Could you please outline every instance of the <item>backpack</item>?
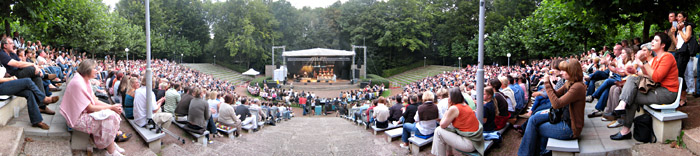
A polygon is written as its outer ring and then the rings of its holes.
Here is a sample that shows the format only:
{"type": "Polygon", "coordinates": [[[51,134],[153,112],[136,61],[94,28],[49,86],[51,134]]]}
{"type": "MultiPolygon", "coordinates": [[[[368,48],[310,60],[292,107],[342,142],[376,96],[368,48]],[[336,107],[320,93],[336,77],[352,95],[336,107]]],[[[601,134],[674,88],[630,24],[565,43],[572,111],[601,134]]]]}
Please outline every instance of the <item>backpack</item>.
{"type": "Polygon", "coordinates": [[[634,125],[633,138],[638,141],[640,142],[647,143],[654,143],[657,141],[653,130],[652,123],[651,115],[647,114],[644,114],[634,118],[634,125]]]}

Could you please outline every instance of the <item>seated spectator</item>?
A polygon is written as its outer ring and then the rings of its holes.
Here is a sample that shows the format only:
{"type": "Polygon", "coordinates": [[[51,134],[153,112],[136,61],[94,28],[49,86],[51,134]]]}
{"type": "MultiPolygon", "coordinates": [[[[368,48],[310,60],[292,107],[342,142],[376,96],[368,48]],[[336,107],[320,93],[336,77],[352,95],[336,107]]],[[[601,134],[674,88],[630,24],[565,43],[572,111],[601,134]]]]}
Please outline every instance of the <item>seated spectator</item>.
{"type": "MultiPolygon", "coordinates": [[[[249,104],[248,100],[244,99],[242,99],[241,102],[242,104],[237,106],[235,109],[235,113],[238,115],[241,122],[241,125],[245,125],[254,124],[255,118],[251,113],[249,109],[248,108],[250,104],[249,104]]],[[[256,129],[253,130],[256,131],[256,129]]]]}
{"type": "Polygon", "coordinates": [[[217,112],[219,104],[221,103],[220,101],[216,100],[216,98],[218,94],[216,91],[211,91],[207,93],[206,98],[208,105],[209,109],[211,110],[212,116],[214,119],[215,122],[218,117],[218,112],[217,112]]]}
{"type": "MultiPolygon", "coordinates": [[[[0,42],[2,46],[0,49],[0,62],[6,69],[8,75],[15,76],[19,79],[24,78],[31,78],[33,82],[37,87],[44,86],[42,79],[52,80],[56,78],[56,74],[46,74],[45,76],[39,67],[33,63],[20,61],[15,49],[11,38],[5,37],[0,42]]],[[[46,95],[46,90],[41,90],[44,95],[46,95]]]]}
{"type": "Polygon", "coordinates": [[[435,129],[431,153],[438,156],[443,156],[452,155],[452,148],[456,149],[463,152],[472,152],[477,151],[479,154],[484,155],[484,145],[483,128],[476,116],[474,111],[466,104],[463,96],[458,88],[451,88],[449,91],[449,107],[440,122],[440,126],[435,129]],[[451,125],[453,127],[447,127],[451,125]]]}
{"type": "Polygon", "coordinates": [[[46,105],[40,103],[49,103],[53,102],[53,98],[45,97],[38,87],[32,83],[31,79],[27,78],[17,79],[16,77],[2,78],[5,74],[5,68],[0,65],[0,95],[15,95],[23,97],[27,100],[27,109],[32,127],[37,127],[46,130],[50,128],[46,123],[42,122],[43,120],[41,113],[51,113],[44,110],[47,110],[46,105]],[[43,108],[39,107],[43,105],[43,108]]]}
{"type": "Polygon", "coordinates": [[[217,120],[217,125],[223,125],[229,127],[238,129],[234,135],[237,137],[241,134],[237,132],[241,130],[241,123],[240,116],[236,114],[235,110],[234,109],[231,105],[235,104],[234,96],[230,94],[229,94],[224,97],[225,102],[224,103],[220,103],[218,107],[219,117],[217,120]]]}
{"type": "Polygon", "coordinates": [[[96,73],[95,69],[96,63],[92,60],[85,60],[78,66],[78,74],[72,78],[66,89],[65,93],[66,97],[60,106],[60,112],[65,117],[67,125],[75,130],[90,134],[96,147],[102,149],[107,148],[107,155],[122,155],[126,152],[117,145],[114,141],[118,133],[121,118],[117,115],[122,112],[121,105],[109,105],[96,99],[89,86],[88,80],[95,78],[96,73]]]}
{"type": "Polygon", "coordinates": [[[494,113],[494,119],[495,129],[490,129],[489,126],[484,126],[484,131],[490,131],[499,130],[505,127],[505,126],[507,122],[510,117],[510,113],[506,110],[508,109],[507,97],[502,94],[497,88],[492,86],[502,86],[502,85],[498,79],[490,79],[489,82],[489,86],[493,93],[491,98],[492,98],[491,102],[494,102],[494,108],[488,111],[491,111],[488,113],[494,113]]]}
{"type": "Polygon", "coordinates": [[[439,117],[441,120],[444,114],[447,110],[449,106],[448,101],[448,94],[447,89],[443,88],[442,88],[437,91],[437,95],[438,101],[436,106],[438,107],[439,113],[439,117]]]}
{"type": "Polygon", "coordinates": [[[133,113],[134,101],[135,95],[135,91],[139,88],[140,84],[141,83],[137,77],[129,77],[130,80],[128,84],[131,86],[127,87],[127,90],[124,102],[124,114],[127,119],[134,119],[133,113]]]}
{"type": "Polygon", "coordinates": [[[201,88],[195,88],[192,92],[194,97],[191,101],[189,106],[187,118],[188,122],[186,130],[199,134],[203,134],[206,129],[211,133],[205,137],[209,140],[209,144],[213,143],[209,136],[211,135],[215,135],[217,131],[215,124],[212,118],[211,111],[208,106],[208,103],[204,99],[206,93],[205,89],[201,88]]]}
{"type": "Polygon", "coordinates": [[[424,103],[417,107],[416,115],[412,118],[415,120],[415,124],[409,123],[404,123],[403,128],[402,139],[405,138],[404,143],[400,145],[403,148],[408,148],[408,139],[412,132],[418,137],[426,139],[432,137],[434,131],[437,126],[437,120],[439,116],[439,112],[437,107],[434,103],[433,105],[434,95],[432,92],[424,92],[422,98],[424,103]]]}
{"type": "Polygon", "coordinates": [[[156,96],[152,91],[147,89],[146,82],[147,76],[143,76],[141,83],[141,87],[135,90],[134,103],[134,122],[139,126],[144,127],[148,122],[147,110],[153,112],[151,119],[158,125],[166,129],[170,127],[172,119],[172,114],[159,111],[165,100],[165,98],[162,98],[156,101],[156,96]],[[152,100],[151,98],[150,103],[147,98],[147,94],[151,94],[152,100]],[[149,102],[151,105],[152,110],[148,110],[149,102]]]}
{"type": "MultiPolygon", "coordinates": [[[[400,121],[400,119],[403,113],[402,109],[404,108],[403,102],[401,102],[401,100],[398,100],[395,104],[390,107],[389,110],[390,115],[388,120],[391,122],[396,122],[400,121]]],[[[398,96],[397,97],[402,97],[400,96],[396,95],[398,96]]],[[[407,100],[408,99],[404,99],[402,100],[407,100]]],[[[399,99],[401,98],[397,98],[399,99]]]]}
{"type": "Polygon", "coordinates": [[[544,150],[547,144],[547,138],[552,138],[566,140],[578,138],[584,125],[583,120],[584,116],[586,87],[583,83],[583,72],[580,63],[575,59],[570,59],[560,63],[559,67],[562,77],[567,80],[565,86],[555,91],[547,73],[543,78],[547,95],[551,102],[553,109],[560,109],[562,112],[561,121],[554,123],[551,122],[549,116],[549,110],[545,110],[540,112],[534,113],[528,120],[528,124],[520,144],[518,155],[539,155],[548,152],[544,150]]]}
{"type": "Polygon", "coordinates": [[[175,109],[175,115],[176,121],[187,121],[187,119],[189,108],[190,105],[192,100],[195,96],[199,96],[199,91],[196,95],[193,91],[194,89],[189,87],[185,87],[185,93],[180,96],[182,96],[180,101],[177,105],[175,109]]]}
{"type": "Polygon", "coordinates": [[[620,96],[620,102],[613,112],[618,117],[624,117],[623,128],[616,134],[609,136],[613,140],[619,140],[630,139],[632,135],[630,129],[633,124],[633,120],[635,113],[640,106],[658,103],[673,103],[679,92],[679,80],[678,82],[679,71],[677,68],[676,62],[672,54],[667,52],[672,42],[669,36],[664,33],[656,33],[652,41],[652,51],[641,51],[637,53],[636,65],[641,68],[641,72],[635,73],[640,76],[632,76],[628,78],[623,86],[620,96]],[[647,77],[660,85],[653,90],[654,94],[639,92],[639,88],[641,77],[647,77]]]}
{"type": "Polygon", "coordinates": [[[251,102],[248,108],[250,112],[253,116],[253,120],[254,128],[256,131],[258,128],[258,122],[259,122],[266,118],[265,114],[263,112],[261,107],[260,106],[261,103],[259,99],[253,99],[253,100],[252,104],[251,102]]]}
{"type": "Polygon", "coordinates": [[[174,113],[178,103],[181,101],[182,97],[178,91],[179,89],[180,91],[180,84],[176,83],[172,83],[171,87],[166,91],[166,96],[165,94],[166,100],[164,106],[165,113],[166,112],[175,114],[174,113]]]}
{"type": "Polygon", "coordinates": [[[379,97],[379,98],[377,101],[377,106],[373,108],[373,113],[372,117],[375,118],[375,123],[377,128],[387,128],[389,124],[389,123],[388,119],[390,115],[389,108],[384,104],[387,103],[386,99],[383,97],[379,97]]]}

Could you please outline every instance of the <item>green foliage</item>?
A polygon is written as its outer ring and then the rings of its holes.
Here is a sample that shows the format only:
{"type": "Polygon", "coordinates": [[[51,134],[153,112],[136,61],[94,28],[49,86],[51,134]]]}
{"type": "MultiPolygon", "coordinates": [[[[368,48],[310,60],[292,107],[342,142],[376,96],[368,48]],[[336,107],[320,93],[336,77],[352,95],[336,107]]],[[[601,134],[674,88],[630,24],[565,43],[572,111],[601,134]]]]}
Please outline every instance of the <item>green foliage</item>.
{"type": "Polygon", "coordinates": [[[362,82],[370,82],[371,79],[371,83],[368,85],[379,85],[384,84],[386,88],[391,86],[391,84],[390,80],[384,78],[380,76],[373,74],[368,74],[366,79],[362,79],[362,82]]]}
{"type": "Polygon", "coordinates": [[[255,85],[257,84],[260,88],[264,87],[264,82],[263,84],[264,80],[272,81],[272,77],[256,77],[255,79],[251,80],[249,84],[251,85],[255,85]]]}
{"type": "MultiPolygon", "coordinates": [[[[385,77],[389,77],[405,72],[419,67],[423,67],[425,62],[419,61],[416,62],[409,65],[388,69],[382,70],[382,76],[385,77]]],[[[433,62],[429,62],[427,60],[425,65],[431,65],[432,63],[433,62]]]]}

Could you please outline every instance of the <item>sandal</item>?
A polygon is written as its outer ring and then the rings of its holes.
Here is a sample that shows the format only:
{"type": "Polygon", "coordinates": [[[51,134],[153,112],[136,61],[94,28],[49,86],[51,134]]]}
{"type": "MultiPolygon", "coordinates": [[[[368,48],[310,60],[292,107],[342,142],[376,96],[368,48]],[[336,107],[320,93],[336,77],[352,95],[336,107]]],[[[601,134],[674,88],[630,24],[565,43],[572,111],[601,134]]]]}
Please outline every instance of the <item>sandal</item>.
{"type": "Polygon", "coordinates": [[[132,136],[132,134],[130,133],[126,134],[128,133],[122,133],[121,135],[117,135],[115,138],[115,142],[125,142],[129,140],[132,136]]]}

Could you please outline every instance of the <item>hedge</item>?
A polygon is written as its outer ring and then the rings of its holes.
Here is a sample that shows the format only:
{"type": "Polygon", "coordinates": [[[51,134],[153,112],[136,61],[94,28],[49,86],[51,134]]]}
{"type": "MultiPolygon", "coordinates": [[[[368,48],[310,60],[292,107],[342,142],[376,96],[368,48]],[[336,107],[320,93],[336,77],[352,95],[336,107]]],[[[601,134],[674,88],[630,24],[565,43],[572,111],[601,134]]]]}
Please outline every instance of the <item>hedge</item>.
{"type": "Polygon", "coordinates": [[[268,79],[266,80],[270,81],[273,79],[270,77],[258,77],[250,81],[250,85],[255,85],[257,83],[260,88],[263,88],[264,86],[264,82],[263,84],[264,80],[268,79]]]}
{"type": "Polygon", "coordinates": [[[371,83],[368,85],[379,85],[384,84],[386,88],[391,86],[391,81],[387,79],[377,75],[373,74],[368,74],[367,77],[367,79],[362,79],[362,82],[369,82],[371,79],[371,83]]]}
{"type": "Polygon", "coordinates": [[[402,66],[394,68],[382,70],[382,76],[385,77],[390,77],[394,75],[400,74],[407,71],[412,70],[416,68],[421,67],[425,65],[429,65],[432,64],[432,61],[428,61],[424,63],[423,61],[419,61],[405,66],[402,66]]]}

